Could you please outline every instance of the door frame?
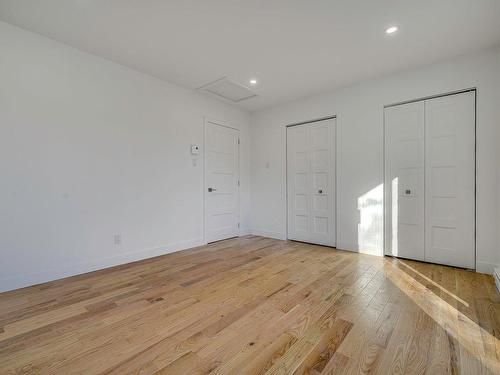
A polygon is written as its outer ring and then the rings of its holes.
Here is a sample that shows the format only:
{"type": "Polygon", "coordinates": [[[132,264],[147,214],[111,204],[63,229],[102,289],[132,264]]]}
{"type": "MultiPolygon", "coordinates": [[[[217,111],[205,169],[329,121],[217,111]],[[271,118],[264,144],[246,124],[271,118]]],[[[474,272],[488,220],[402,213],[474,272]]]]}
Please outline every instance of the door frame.
{"type": "MultiPolygon", "coordinates": [[[[386,128],[385,109],[396,106],[418,102],[442,97],[455,95],[470,92],[474,92],[474,267],[473,271],[477,269],[477,207],[477,86],[465,89],[427,96],[416,99],[404,101],[388,104],[383,106],[383,186],[383,256],[393,256],[386,253],[387,246],[386,227],[386,217],[387,213],[386,207],[388,188],[387,190],[385,184],[386,178],[386,154],[387,150],[386,137],[386,128]]],[[[425,203],[425,195],[424,197],[424,205],[425,203]]]]}
{"type": "Polygon", "coordinates": [[[238,229],[238,237],[240,234],[241,213],[240,200],[241,202],[240,195],[240,158],[240,129],[230,125],[223,121],[216,120],[205,116],[203,120],[203,189],[202,193],[203,205],[203,243],[208,245],[207,238],[207,201],[206,197],[207,187],[207,127],[208,123],[234,130],[238,132],[238,137],[237,158],[238,162],[237,173],[238,182],[237,199],[237,207],[238,229]]]}
{"type": "MultiPolygon", "coordinates": [[[[288,204],[288,184],[289,180],[288,171],[288,129],[295,126],[304,125],[326,120],[335,120],[335,124],[333,133],[335,140],[333,144],[334,148],[335,148],[333,153],[335,159],[334,163],[335,169],[335,173],[333,173],[334,186],[335,190],[334,201],[334,209],[333,216],[335,219],[335,227],[334,246],[331,248],[337,248],[338,244],[339,216],[338,203],[339,199],[338,182],[337,175],[339,162],[338,143],[338,119],[337,115],[329,115],[327,116],[305,121],[285,125],[285,202],[285,239],[289,241],[288,224],[289,209],[288,204]]],[[[326,245],[318,245],[322,247],[326,245]]],[[[293,241],[300,242],[300,241],[293,240],[293,241]]]]}

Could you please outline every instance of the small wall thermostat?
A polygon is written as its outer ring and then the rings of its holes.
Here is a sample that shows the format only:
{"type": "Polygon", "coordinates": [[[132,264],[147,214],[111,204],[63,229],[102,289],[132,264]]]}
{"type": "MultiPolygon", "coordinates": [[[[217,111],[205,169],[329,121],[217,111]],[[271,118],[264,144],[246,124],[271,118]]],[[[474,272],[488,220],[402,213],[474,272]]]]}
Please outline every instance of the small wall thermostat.
{"type": "Polygon", "coordinates": [[[191,154],[194,155],[198,155],[199,153],[199,146],[197,145],[192,145],[191,148],[191,154]]]}

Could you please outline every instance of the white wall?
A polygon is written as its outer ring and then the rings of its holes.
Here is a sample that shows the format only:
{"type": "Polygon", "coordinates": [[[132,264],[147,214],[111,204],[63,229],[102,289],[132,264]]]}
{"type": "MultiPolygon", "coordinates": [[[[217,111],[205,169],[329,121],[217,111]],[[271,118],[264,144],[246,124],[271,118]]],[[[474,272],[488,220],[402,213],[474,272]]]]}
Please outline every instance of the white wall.
{"type": "Polygon", "coordinates": [[[203,242],[203,158],[193,167],[190,152],[190,144],[203,144],[203,116],[219,119],[238,127],[241,132],[241,207],[242,233],[248,228],[249,208],[249,115],[245,112],[198,94],[6,24],[0,22],[0,258],[0,291],[24,286],[198,245],[203,242]],[[122,245],[114,245],[114,234],[122,234],[122,245]]]}
{"type": "MultiPolygon", "coordinates": [[[[497,117],[496,119],[497,133],[498,140],[496,145],[500,145],[500,45],[498,49],[497,62],[497,85],[498,89],[497,94],[497,117]]],[[[496,273],[500,276],[500,199],[499,197],[498,202],[497,221],[498,219],[497,234],[498,237],[497,248],[498,255],[497,260],[497,268],[496,273]]],[[[497,194],[500,198],[500,151],[497,147],[497,155],[498,159],[497,166],[497,194]]]]}
{"type": "Polygon", "coordinates": [[[251,154],[252,232],[284,239],[286,235],[286,124],[310,120],[334,114],[338,116],[337,122],[338,150],[337,244],[339,248],[382,255],[382,214],[383,150],[383,105],[477,86],[477,180],[477,269],[482,272],[491,272],[493,266],[499,259],[497,254],[498,244],[497,198],[499,190],[497,184],[498,112],[498,88],[496,78],[498,74],[498,49],[493,49],[415,70],[384,77],[339,90],[297,101],[253,114],[251,132],[251,154]]]}

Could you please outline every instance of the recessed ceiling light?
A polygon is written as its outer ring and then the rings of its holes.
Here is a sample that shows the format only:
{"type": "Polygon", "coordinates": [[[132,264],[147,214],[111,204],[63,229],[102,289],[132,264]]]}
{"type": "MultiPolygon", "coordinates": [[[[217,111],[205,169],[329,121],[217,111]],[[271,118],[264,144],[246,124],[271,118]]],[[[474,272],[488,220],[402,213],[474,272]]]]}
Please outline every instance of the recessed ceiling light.
{"type": "Polygon", "coordinates": [[[387,34],[391,34],[395,33],[398,29],[398,27],[396,26],[392,26],[390,27],[389,27],[385,30],[387,34]]]}
{"type": "Polygon", "coordinates": [[[248,82],[252,85],[256,85],[257,84],[257,80],[256,79],[252,79],[248,82]]]}

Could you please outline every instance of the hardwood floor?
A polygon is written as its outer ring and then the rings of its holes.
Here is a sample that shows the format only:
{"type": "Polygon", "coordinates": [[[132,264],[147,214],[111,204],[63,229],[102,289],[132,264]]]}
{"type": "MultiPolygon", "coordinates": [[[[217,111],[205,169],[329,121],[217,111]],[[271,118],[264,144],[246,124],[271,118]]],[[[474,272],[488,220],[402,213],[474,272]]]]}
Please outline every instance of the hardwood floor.
{"type": "Polygon", "coordinates": [[[339,251],[319,246],[249,236],[220,242],[206,246],[6,293],[0,294],[0,373],[5,374],[220,374],[355,374],[359,373],[398,374],[475,374],[500,373],[500,300],[490,276],[447,267],[339,251]]]}

